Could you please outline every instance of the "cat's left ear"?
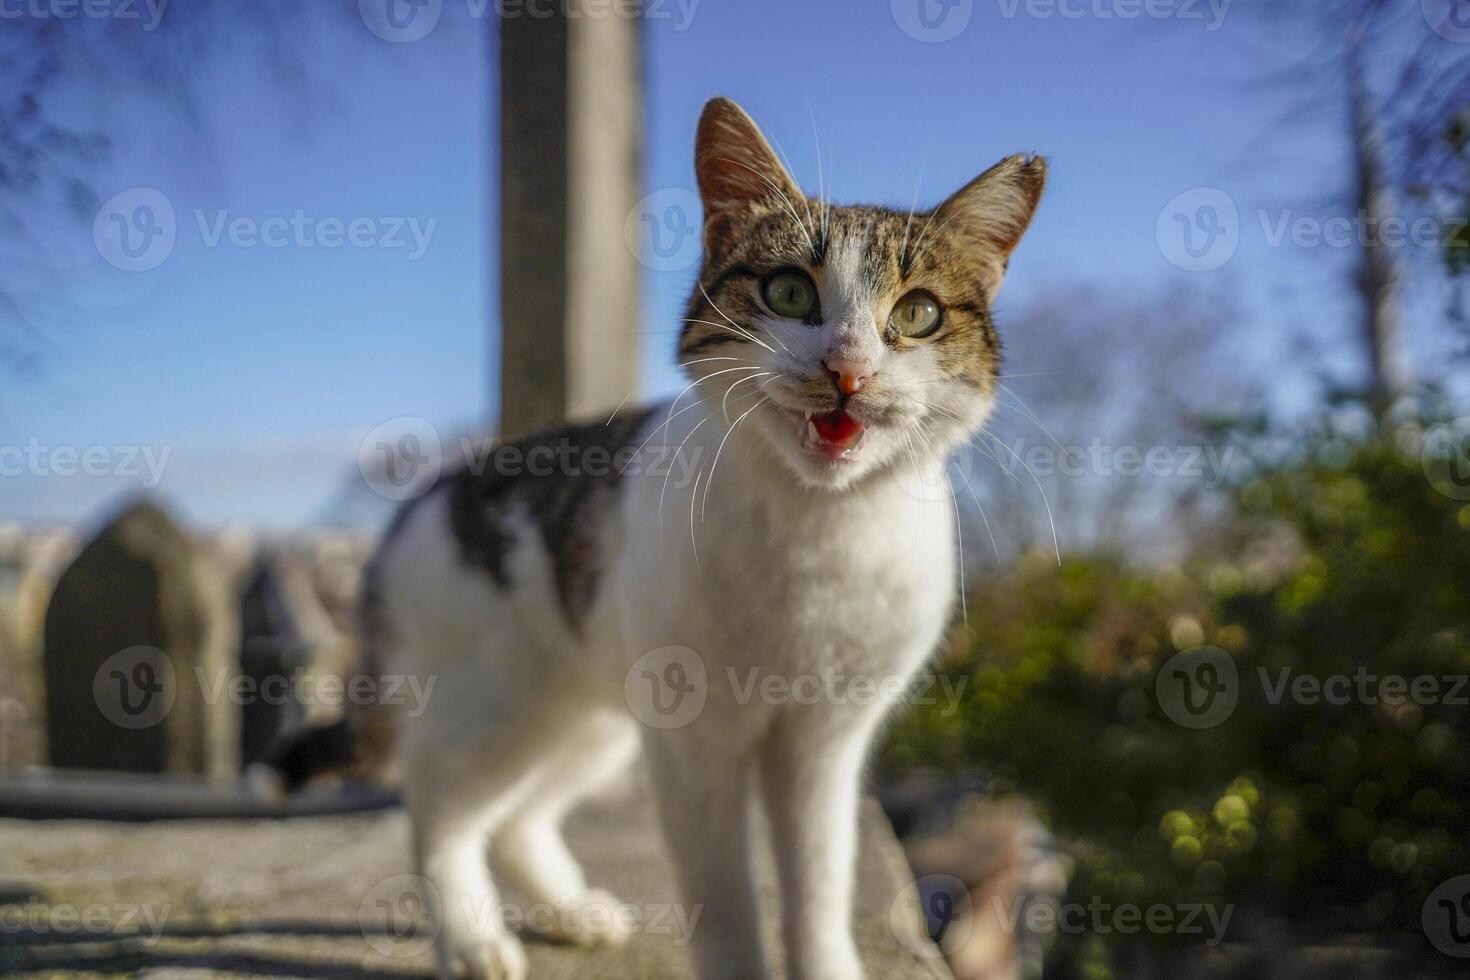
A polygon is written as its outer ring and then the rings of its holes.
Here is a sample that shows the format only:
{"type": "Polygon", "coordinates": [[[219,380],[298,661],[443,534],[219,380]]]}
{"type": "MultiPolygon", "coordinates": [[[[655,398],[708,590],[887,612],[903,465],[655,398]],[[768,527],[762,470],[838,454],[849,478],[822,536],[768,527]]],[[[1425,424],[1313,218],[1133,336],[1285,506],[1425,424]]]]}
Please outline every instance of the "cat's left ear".
{"type": "Polygon", "coordinates": [[[1017,154],[1004,159],[970,182],[940,205],[933,218],[936,227],[949,228],[967,240],[971,252],[985,267],[988,292],[993,296],[1000,287],[1009,257],[1032,220],[1045,184],[1047,167],[1043,156],[1017,154]]]}
{"type": "Polygon", "coordinates": [[[695,170],[704,210],[704,242],[707,251],[718,252],[728,243],[736,216],[742,207],[769,198],[785,198],[788,207],[801,198],[801,192],[751,117],[734,101],[721,97],[710,100],[704,107],[698,126],[695,150],[695,170]]]}

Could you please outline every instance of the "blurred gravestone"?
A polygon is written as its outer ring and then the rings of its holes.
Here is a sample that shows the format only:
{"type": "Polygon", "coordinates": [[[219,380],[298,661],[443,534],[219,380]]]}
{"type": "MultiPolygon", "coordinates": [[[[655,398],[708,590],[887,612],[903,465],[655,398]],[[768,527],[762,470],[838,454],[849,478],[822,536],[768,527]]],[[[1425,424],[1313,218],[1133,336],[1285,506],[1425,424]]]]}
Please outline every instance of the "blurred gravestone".
{"type": "Polygon", "coordinates": [[[241,714],[241,762],[243,766],[260,759],[274,740],[283,733],[302,726],[304,711],[300,699],[291,695],[294,677],[310,664],[311,645],[296,613],[294,597],[279,562],[270,556],[260,557],[240,599],[240,659],[242,674],[250,681],[249,688],[262,694],[244,705],[241,714]]]}
{"type": "Polygon", "coordinates": [[[204,554],[159,507],[141,501],[124,510],[80,551],[58,580],[46,613],[43,642],[46,724],[52,766],[149,772],[207,773],[221,778],[237,770],[237,709],[229,693],[234,677],[230,615],[204,554]]]}

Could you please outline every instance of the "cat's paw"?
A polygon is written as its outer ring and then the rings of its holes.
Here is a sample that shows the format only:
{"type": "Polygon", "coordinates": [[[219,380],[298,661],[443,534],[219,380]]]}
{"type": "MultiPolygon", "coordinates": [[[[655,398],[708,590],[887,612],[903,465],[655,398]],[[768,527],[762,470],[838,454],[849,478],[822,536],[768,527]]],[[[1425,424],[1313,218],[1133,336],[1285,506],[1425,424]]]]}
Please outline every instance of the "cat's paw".
{"type": "Polygon", "coordinates": [[[446,945],[445,958],[449,961],[451,976],[457,976],[467,980],[525,980],[528,969],[526,955],[520,941],[511,935],[501,935],[493,938],[483,938],[461,943],[451,942],[446,945]]]}
{"type": "Polygon", "coordinates": [[[550,940],[586,947],[604,946],[615,947],[624,944],[638,929],[638,910],[608,891],[594,888],[586,891],[576,902],[559,905],[546,934],[550,940]]]}

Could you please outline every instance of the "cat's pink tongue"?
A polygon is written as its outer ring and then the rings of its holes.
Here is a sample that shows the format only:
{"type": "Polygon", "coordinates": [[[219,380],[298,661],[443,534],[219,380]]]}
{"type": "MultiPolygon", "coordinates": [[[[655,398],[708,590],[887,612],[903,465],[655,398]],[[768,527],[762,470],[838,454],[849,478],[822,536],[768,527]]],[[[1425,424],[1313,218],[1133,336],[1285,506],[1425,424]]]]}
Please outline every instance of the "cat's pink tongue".
{"type": "Polygon", "coordinates": [[[835,448],[844,449],[849,448],[863,435],[864,427],[862,423],[842,409],[837,409],[831,412],[812,417],[812,423],[821,439],[835,448]]]}

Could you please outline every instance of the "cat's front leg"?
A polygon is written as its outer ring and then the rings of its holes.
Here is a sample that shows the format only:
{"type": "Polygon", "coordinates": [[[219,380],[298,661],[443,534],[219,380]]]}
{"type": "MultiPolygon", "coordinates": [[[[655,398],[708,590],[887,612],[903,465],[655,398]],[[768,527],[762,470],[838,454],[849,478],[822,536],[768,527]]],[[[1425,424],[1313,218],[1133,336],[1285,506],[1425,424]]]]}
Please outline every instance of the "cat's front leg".
{"type": "Polygon", "coordinates": [[[861,780],[868,743],[880,714],[850,706],[812,705],[794,707],[774,725],[760,759],[761,781],[782,893],[783,931],[790,980],[863,980],[863,970],[852,934],[851,918],[861,780]]]}
{"type": "Polygon", "coordinates": [[[752,767],[748,749],[721,740],[715,726],[699,724],[675,731],[646,731],[644,742],[669,852],[678,877],[685,921],[695,922],[691,945],[699,980],[764,980],[769,974],[762,947],[751,863],[752,767]]]}

